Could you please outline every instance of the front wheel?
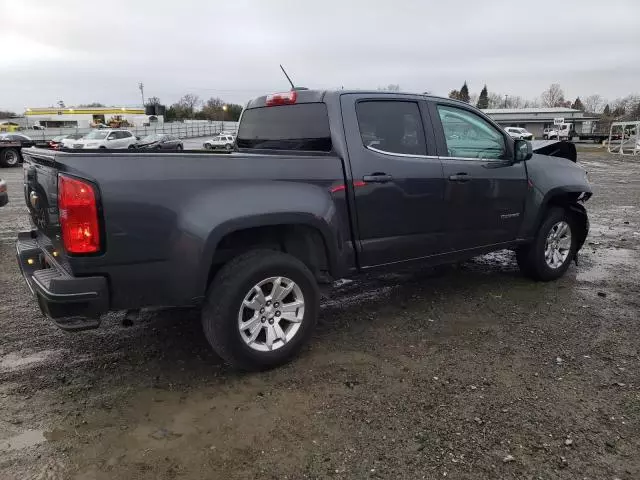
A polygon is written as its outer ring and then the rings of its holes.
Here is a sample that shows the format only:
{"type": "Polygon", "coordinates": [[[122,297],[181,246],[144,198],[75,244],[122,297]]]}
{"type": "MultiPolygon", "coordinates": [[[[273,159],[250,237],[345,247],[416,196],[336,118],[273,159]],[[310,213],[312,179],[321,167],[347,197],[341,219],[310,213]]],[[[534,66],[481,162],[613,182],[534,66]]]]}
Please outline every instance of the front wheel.
{"type": "Polygon", "coordinates": [[[517,262],[523,274],[536,280],[545,281],[555,280],[563,276],[569,267],[570,263],[575,257],[577,246],[577,228],[573,218],[567,210],[559,207],[554,207],[549,212],[539,228],[534,240],[531,244],[519,248],[516,252],[517,262]]]}
{"type": "Polygon", "coordinates": [[[283,364],[293,357],[310,338],[316,323],[319,307],[319,290],[313,274],[299,259],[281,252],[266,250],[254,250],[233,259],[219,271],[208,291],[202,315],[204,333],[212,348],[228,363],[237,368],[248,370],[258,370],[270,368],[283,364]]]}

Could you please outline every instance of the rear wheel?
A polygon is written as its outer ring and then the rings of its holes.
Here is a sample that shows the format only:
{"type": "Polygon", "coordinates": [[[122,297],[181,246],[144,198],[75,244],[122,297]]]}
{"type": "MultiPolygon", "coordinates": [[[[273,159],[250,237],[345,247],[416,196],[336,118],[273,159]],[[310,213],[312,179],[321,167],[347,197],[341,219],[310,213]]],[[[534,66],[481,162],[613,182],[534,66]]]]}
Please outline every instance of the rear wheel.
{"type": "Polygon", "coordinates": [[[232,148],[232,144],[227,144],[226,143],[225,148],[227,151],[231,151],[232,148]]]}
{"type": "Polygon", "coordinates": [[[516,252],[517,262],[523,274],[536,280],[545,281],[555,280],[563,276],[569,267],[570,263],[575,257],[577,246],[577,225],[573,218],[566,209],[555,207],[550,210],[541,225],[533,242],[529,245],[521,247],[516,252]]]}
{"type": "Polygon", "coordinates": [[[183,150],[183,146],[180,144],[179,143],[176,147],[177,150],[183,150]]]}
{"type": "Polygon", "coordinates": [[[8,148],[0,151],[0,162],[3,166],[8,167],[12,167],[17,166],[20,162],[20,154],[18,150],[13,148],[8,148]]]}
{"type": "Polygon", "coordinates": [[[212,144],[206,143],[204,144],[204,148],[208,150],[212,150],[213,148],[212,144]]]}
{"type": "Polygon", "coordinates": [[[205,336],[214,350],[228,363],[235,367],[248,370],[257,370],[270,368],[283,364],[296,354],[309,339],[316,324],[319,305],[319,290],[313,274],[299,259],[281,252],[266,250],[254,250],[232,260],[220,270],[209,289],[202,314],[202,320],[205,336]]]}

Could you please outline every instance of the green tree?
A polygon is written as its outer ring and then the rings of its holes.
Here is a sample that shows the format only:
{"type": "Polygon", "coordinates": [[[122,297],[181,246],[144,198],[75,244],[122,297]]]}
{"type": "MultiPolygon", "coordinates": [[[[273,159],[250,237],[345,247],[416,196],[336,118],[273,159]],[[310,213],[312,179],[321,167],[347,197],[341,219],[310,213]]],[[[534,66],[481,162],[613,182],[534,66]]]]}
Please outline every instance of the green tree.
{"type": "Polygon", "coordinates": [[[603,116],[605,116],[607,117],[611,115],[611,111],[609,105],[610,104],[606,104],[606,105],[603,111],[603,116]]]}
{"type": "Polygon", "coordinates": [[[482,89],[476,106],[480,109],[487,109],[489,106],[489,102],[487,86],[485,84],[483,88],[484,89],[482,89]]]}
{"type": "Polygon", "coordinates": [[[226,118],[230,121],[232,121],[237,122],[239,119],[243,109],[243,106],[238,104],[228,104],[228,109],[226,114],[226,118]]]}
{"type": "Polygon", "coordinates": [[[578,96],[571,106],[572,109],[583,111],[585,110],[585,108],[581,100],[580,99],[578,96]]]}
{"type": "Polygon", "coordinates": [[[452,99],[456,99],[459,100],[460,98],[460,91],[456,90],[453,90],[449,92],[448,97],[452,99]]]}
{"type": "Polygon", "coordinates": [[[97,102],[92,102],[94,103],[82,104],[77,105],[78,108],[98,108],[105,107],[105,105],[101,103],[97,102]]]}
{"type": "Polygon", "coordinates": [[[0,118],[4,119],[9,118],[11,118],[17,116],[14,112],[10,111],[8,111],[0,110],[0,118]]]}
{"type": "Polygon", "coordinates": [[[460,88],[459,99],[462,101],[469,103],[470,99],[468,85],[467,87],[467,82],[465,81],[461,89],[460,88]]]}

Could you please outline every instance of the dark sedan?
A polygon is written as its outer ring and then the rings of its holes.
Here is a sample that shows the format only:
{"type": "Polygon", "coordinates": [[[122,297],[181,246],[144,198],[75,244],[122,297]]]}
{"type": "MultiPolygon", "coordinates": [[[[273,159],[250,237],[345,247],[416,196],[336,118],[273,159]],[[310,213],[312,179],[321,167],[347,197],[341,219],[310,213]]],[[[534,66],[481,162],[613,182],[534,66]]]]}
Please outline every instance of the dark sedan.
{"type": "Polygon", "coordinates": [[[20,142],[22,148],[26,148],[35,146],[36,142],[29,137],[25,135],[16,133],[0,133],[0,141],[13,142],[20,142]]]}
{"type": "Polygon", "coordinates": [[[139,149],[170,150],[182,150],[184,147],[182,141],[176,137],[168,134],[152,134],[139,140],[135,147],[139,149]]]}

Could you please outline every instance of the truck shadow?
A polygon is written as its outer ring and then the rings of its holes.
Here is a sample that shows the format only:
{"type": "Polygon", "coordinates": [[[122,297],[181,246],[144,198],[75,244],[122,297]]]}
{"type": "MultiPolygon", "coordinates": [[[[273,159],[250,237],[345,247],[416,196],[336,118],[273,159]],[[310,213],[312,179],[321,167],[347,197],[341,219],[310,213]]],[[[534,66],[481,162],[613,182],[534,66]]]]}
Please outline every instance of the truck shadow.
{"type": "MultiPolygon", "coordinates": [[[[57,375],[32,376],[29,380],[30,388],[38,389],[62,386],[71,379],[75,382],[94,385],[123,384],[154,387],[171,384],[173,388],[193,386],[194,381],[215,381],[216,377],[243,376],[224,365],[205,340],[200,322],[200,312],[196,309],[173,308],[143,312],[130,328],[122,327],[123,314],[106,315],[99,329],[76,334],[64,334],[42,319],[36,320],[46,325],[43,334],[28,341],[30,351],[46,348],[56,348],[59,354],[48,358],[44,365],[33,365],[34,368],[53,367],[57,375]]],[[[419,324],[428,325],[430,319],[437,318],[455,325],[459,318],[446,314],[460,306],[483,310],[486,301],[495,303],[506,290],[518,289],[525,292],[537,285],[520,276],[514,263],[507,255],[496,259],[484,257],[464,264],[437,268],[411,268],[398,272],[367,275],[352,281],[339,281],[327,291],[328,296],[322,300],[318,328],[309,348],[305,348],[301,355],[303,361],[312,360],[314,348],[323,348],[328,345],[337,350],[358,348],[355,336],[375,337],[375,329],[412,327],[419,324]],[[406,321],[411,318],[411,327],[406,321]]],[[[19,369],[0,373],[0,380],[20,382],[28,372],[19,369]]]]}

